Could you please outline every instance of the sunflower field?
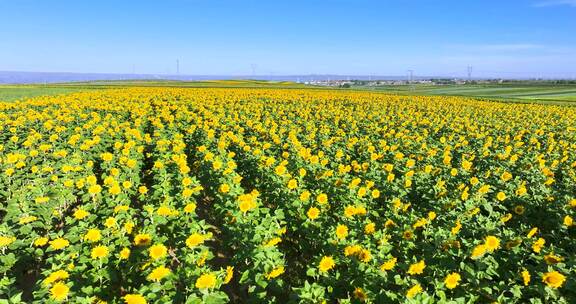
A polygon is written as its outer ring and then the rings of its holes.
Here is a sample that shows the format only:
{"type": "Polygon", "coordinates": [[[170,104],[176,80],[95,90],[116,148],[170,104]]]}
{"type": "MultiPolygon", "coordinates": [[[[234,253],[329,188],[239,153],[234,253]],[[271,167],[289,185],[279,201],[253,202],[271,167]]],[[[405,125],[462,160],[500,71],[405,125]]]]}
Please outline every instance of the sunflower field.
{"type": "Polygon", "coordinates": [[[55,97],[40,97],[22,102],[0,104],[0,303],[363,303],[576,303],[576,226],[576,107],[492,102],[458,97],[403,96],[330,90],[238,89],[127,88],[76,93],[55,97]]]}

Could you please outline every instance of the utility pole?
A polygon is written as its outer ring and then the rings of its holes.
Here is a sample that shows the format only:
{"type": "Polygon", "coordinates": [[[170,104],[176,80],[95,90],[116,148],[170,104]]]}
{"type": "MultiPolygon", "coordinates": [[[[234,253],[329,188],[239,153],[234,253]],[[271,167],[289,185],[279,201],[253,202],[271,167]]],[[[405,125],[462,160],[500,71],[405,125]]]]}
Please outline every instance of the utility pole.
{"type": "Polygon", "coordinates": [[[252,76],[255,77],[256,73],[257,65],[255,64],[251,64],[252,76]]]}
{"type": "Polygon", "coordinates": [[[176,74],[178,75],[180,74],[179,65],[179,59],[177,59],[176,62],[176,74]]]}
{"type": "Polygon", "coordinates": [[[408,83],[412,83],[413,81],[413,76],[414,70],[409,70],[407,71],[408,73],[408,83]]]}
{"type": "Polygon", "coordinates": [[[472,74],[473,68],[470,64],[468,67],[467,65],[467,72],[468,82],[470,83],[472,80],[472,74]]]}
{"type": "MultiPolygon", "coordinates": [[[[414,75],[414,70],[408,70],[408,84],[412,84],[414,79],[413,73],[414,75]]],[[[414,91],[415,89],[413,85],[411,85],[410,88],[411,91],[414,91]]]]}

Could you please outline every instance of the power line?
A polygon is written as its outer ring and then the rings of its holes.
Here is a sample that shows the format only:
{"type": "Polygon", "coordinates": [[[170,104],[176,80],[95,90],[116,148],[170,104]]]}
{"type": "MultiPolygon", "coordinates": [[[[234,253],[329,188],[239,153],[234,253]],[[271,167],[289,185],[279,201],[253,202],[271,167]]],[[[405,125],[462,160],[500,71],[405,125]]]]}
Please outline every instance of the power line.
{"type": "MultiPolygon", "coordinates": [[[[408,75],[409,77],[408,84],[413,84],[414,76],[414,70],[408,70],[408,75]]],[[[411,91],[414,91],[415,89],[414,85],[411,85],[410,88],[411,91]]]]}
{"type": "Polygon", "coordinates": [[[414,70],[407,70],[408,74],[408,82],[411,83],[413,82],[413,76],[414,70]]]}

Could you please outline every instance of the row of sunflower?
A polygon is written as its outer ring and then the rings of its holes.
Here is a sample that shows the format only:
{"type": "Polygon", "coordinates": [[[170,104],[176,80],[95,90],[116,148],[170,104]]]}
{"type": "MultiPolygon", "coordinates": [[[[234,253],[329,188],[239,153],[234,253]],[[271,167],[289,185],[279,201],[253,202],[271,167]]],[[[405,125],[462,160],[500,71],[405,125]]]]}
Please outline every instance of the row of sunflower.
{"type": "Polygon", "coordinates": [[[0,226],[0,293],[13,300],[131,303],[330,302],[418,303],[423,302],[569,303],[576,300],[574,274],[576,186],[576,110],[570,107],[500,103],[453,97],[397,96],[371,93],[315,90],[129,88],[42,98],[0,105],[0,193],[2,222],[0,226]]]}

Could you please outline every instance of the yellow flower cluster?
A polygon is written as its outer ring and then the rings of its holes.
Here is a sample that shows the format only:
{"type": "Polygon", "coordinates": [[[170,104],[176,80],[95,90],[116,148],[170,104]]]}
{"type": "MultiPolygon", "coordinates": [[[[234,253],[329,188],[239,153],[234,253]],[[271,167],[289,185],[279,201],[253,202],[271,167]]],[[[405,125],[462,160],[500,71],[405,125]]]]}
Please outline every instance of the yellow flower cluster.
{"type": "Polygon", "coordinates": [[[24,293],[35,302],[74,300],[98,303],[228,303],[273,303],[291,300],[308,303],[365,302],[375,303],[500,301],[513,303],[548,302],[568,303],[576,301],[568,286],[574,286],[574,236],[576,209],[576,107],[496,102],[454,97],[406,96],[336,90],[131,88],[84,92],[54,97],[42,97],[18,103],[0,103],[0,252],[0,268],[5,277],[0,294],[24,293]],[[34,269],[34,278],[24,275],[34,269]]]}

